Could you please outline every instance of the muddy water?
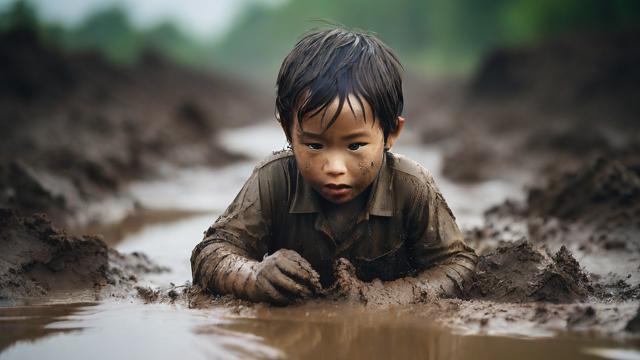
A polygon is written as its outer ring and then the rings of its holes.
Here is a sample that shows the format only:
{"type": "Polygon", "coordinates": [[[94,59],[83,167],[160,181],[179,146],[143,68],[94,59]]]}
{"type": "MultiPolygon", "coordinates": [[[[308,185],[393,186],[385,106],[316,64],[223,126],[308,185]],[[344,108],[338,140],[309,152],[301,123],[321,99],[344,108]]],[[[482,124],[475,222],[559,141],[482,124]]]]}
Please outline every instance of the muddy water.
{"type": "MultiPolygon", "coordinates": [[[[523,358],[640,358],[637,346],[618,340],[566,333],[513,333],[485,334],[480,331],[455,330],[433,323],[429,318],[412,316],[412,311],[377,310],[330,304],[309,304],[282,309],[259,307],[251,311],[224,307],[205,310],[188,309],[178,305],[154,304],[145,306],[135,299],[125,300],[105,300],[93,303],[33,305],[0,309],[0,359],[61,358],[73,359],[186,358],[413,358],[428,359],[449,358],[470,359],[523,358]]],[[[129,190],[151,214],[166,214],[146,222],[120,225],[109,240],[122,252],[143,251],[160,264],[170,267],[173,271],[142,279],[151,286],[160,288],[190,280],[189,256],[192,248],[202,237],[202,233],[236,194],[257,160],[272,150],[285,146],[279,129],[271,124],[227,131],[221,135],[221,141],[230,149],[247,154],[252,160],[219,169],[166,170],[166,180],[133,184],[129,190]]],[[[422,147],[406,132],[404,139],[394,150],[417,160],[430,169],[463,228],[479,224],[483,209],[502,200],[507,196],[519,196],[518,188],[504,183],[494,182],[473,186],[461,186],[445,181],[438,172],[440,156],[436,150],[422,147]]]]}

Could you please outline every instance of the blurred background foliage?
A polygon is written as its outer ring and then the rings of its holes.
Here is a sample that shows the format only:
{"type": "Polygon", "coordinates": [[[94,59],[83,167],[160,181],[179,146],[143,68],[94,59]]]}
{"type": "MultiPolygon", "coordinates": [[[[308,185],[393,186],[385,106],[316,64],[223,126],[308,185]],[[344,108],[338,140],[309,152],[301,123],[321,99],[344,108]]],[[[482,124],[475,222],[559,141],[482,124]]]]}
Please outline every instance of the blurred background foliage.
{"type": "Polygon", "coordinates": [[[249,2],[224,35],[214,40],[197,38],[182,30],[169,19],[147,28],[135,27],[127,14],[127,8],[115,6],[97,10],[78,24],[70,25],[41,20],[35,5],[23,0],[19,0],[6,7],[0,14],[0,32],[18,26],[33,28],[47,42],[71,51],[98,50],[114,62],[126,64],[134,61],[145,51],[153,50],[180,64],[201,68],[212,68],[246,76],[273,79],[282,59],[304,31],[331,23],[373,32],[398,52],[406,67],[414,71],[433,75],[466,74],[473,70],[480,60],[495,47],[525,45],[571,33],[603,32],[636,29],[640,27],[640,1],[636,0],[400,0],[396,1],[372,0],[327,0],[323,1],[293,0],[277,3],[249,2]]]}

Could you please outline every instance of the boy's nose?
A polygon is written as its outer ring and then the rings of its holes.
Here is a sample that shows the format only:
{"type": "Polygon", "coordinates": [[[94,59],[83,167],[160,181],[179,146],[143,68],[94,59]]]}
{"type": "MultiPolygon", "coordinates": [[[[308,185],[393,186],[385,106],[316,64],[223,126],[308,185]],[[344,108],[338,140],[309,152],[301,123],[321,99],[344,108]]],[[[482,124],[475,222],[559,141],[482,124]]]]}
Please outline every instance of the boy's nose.
{"type": "Polygon", "coordinates": [[[346,173],[346,164],[344,160],[339,157],[330,157],[325,161],[324,171],[326,174],[334,176],[342,175],[346,173]]]}

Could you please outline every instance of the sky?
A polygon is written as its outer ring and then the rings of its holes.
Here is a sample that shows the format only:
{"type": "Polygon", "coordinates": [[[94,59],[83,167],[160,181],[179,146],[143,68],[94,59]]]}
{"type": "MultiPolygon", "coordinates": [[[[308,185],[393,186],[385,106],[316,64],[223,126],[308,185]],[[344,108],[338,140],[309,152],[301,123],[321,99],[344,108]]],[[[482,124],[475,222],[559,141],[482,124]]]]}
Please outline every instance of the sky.
{"type": "MultiPolygon", "coordinates": [[[[120,5],[127,10],[132,21],[138,26],[144,28],[165,20],[171,20],[184,30],[197,37],[205,39],[218,38],[229,28],[233,21],[250,2],[261,2],[276,6],[285,2],[284,0],[27,0],[38,9],[39,13],[44,19],[57,21],[71,25],[79,23],[88,15],[97,9],[116,5],[120,5]]],[[[14,2],[14,0],[0,0],[0,10],[5,8],[14,2]]]]}

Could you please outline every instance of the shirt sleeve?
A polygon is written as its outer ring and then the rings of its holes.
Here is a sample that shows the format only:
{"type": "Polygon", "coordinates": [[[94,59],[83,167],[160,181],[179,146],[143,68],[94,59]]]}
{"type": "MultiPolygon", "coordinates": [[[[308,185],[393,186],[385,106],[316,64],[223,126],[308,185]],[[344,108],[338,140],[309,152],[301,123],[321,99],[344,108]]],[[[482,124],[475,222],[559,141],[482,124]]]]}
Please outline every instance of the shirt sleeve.
{"type": "Polygon", "coordinates": [[[204,239],[192,250],[191,263],[194,283],[198,282],[205,276],[212,276],[215,271],[207,275],[207,266],[211,265],[209,261],[216,249],[223,245],[225,250],[252,260],[261,260],[268,250],[271,223],[269,210],[265,212],[263,204],[267,202],[263,198],[269,191],[261,191],[261,169],[256,168],[235,198],[220,217],[204,232],[204,239]]]}
{"type": "Polygon", "coordinates": [[[465,244],[463,235],[456,223],[454,216],[430,174],[425,173],[422,184],[415,197],[410,216],[410,229],[409,236],[412,246],[412,259],[416,268],[419,272],[418,278],[434,289],[439,296],[461,296],[464,292],[463,286],[470,278],[475,268],[477,257],[475,251],[465,244]]]}

